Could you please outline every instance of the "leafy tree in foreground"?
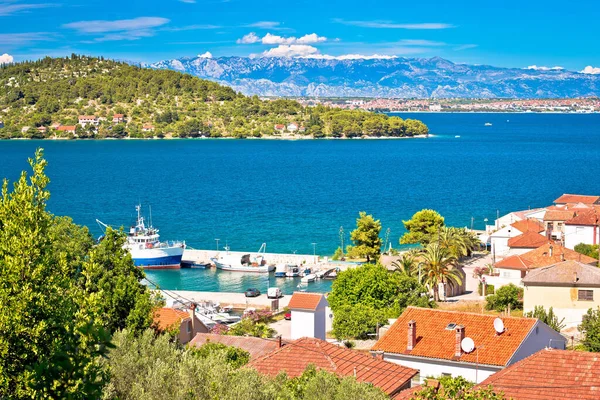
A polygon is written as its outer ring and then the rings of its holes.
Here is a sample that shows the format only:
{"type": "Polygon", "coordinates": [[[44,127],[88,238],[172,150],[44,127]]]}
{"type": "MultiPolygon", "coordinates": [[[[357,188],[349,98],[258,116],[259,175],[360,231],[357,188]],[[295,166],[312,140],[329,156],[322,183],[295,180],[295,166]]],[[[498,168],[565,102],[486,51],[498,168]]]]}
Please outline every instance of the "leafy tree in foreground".
{"type": "Polygon", "coordinates": [[[536,318],[543,322],[556,331],[560,332],[565,326],[564,322],[565,318],[559,320],[557,316],[554,312],[552,307],[550,307],[547,312],[543,306],[535,306],[533,312],[525,313],[525,317],[536,318]]]}
{"type": "Polygon", "coordinates": [[[67,237],[56,235],[62,231],[63,220],[57,220],[58,225],[53,227],[55,219],[44,209],[50,193],[45,189],[49,181],[44,172],[47,163],[43,158],[42,151],[38,149],[34,159],[29,160],[33,173],[28,181],[25,171],[9,193],[8,182],[4,180],[0,208],[0,398],[96,398],[102,386],[102,371],[96,361],[97,357],[104,354],[109,338],[99,325],[94,323],[93,313],[84,307],[84,294],[73,280],[74,268],[85,249],[70,243],[67,237]],[[76,249],[69,256],[71,246],[76,249]]]}
{"type": "Polygon", "coordinates": [[[333,334],[335,338],[339,340],[350,339],[369,339],[369,335],[376,332],[377,325],[384,325],[388,322],[384,311],[374,309],[373,307],[365,305],[359,303],[355,305],[346,304],[337,309],[333,323],[333,334]]]}
{"type": "Polygon", "coordinates": [[[495,294],[491,295],[486,298],[486,309],[490,310],[503,311],[510,305],[511,310],[519,309],[523,309],[523,289],[511,283],[511,284],[501,287],[495,291],[495,294]]]}
{"type": "Polygon", "coordinates": [[[418,243],[424,245],[430,242],[431,239],[444,224],[444,219],[440,214],[433,210],[425,209],[414,214],[411,219],[407,221],[402,221],[407,231],[400,239],[400,244],[416,244],[418,243]]]}
{"type": "Polygon", "coordinates": [[[583,316],[581,325],[578,326],[578,330],[584,334],[584,338],[580,341],[586,351],[600,352],[600,307],[595,309],[590,308],[584,316],[583,316]]]}
{"type": "Polygon", "coordinates": [[[473,389],[474,384],[462,377],[448,377],[444,376],[439,379],[439,386],[434,382],[427,380],[422,389],[414,393],[410,398],[416,400],[504,400],[505,398],[502,392],[496,394],[492,387],[473,389]]]}
{"type": "Polygon", "coordinates": [[[578,243],[574,248],[575,251],[579,253],[593,258],[598,259],[599,253],[599,245],[593,245],[581,243],[578,243]]]}
{"type": "Polygon", "coordinates": [[[357,228],[349,235],[354,244],[355,245],[350,247],[348,253],[353,257],[361,258],[365,257],[368,263],[371,258],[377,260],[381,251],[382,242],[379,236],[381,229],[381,224],[380,220],[375,220],[372,215],[367,215],[365,211],[361,211],[356,222],[357,228]]]}

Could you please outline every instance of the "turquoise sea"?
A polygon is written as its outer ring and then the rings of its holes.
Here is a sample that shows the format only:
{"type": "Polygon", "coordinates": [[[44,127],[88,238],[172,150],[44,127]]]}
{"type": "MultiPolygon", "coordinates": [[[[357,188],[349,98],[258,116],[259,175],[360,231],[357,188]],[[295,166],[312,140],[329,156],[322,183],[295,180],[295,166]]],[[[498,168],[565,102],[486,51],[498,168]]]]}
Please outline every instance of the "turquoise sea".
{"type": "MultiPolygon", "coordinates": [[[[400,117],[422,118],[434,136],[427,139],[386,140],[317,140],[293,141],[247,140],[61,141],[0,141],[0,176],[15,180],[36,148],[42,146],[49,161],[48,173],[52,179],[49,209],[56,214],[71,215],[77,223],[88,225],[95,236],[101,233],[94,219],[117,225],[129,225],[134,217],[136,203],[152,206],[153,221],[165,239],[182,239],[195,248],[215,248],[217,238],[233,250],[256,251],[264,241],[269,252],[294,252],[312,254],[315,242],[317,254],[330,255],[339,245],[339,229],[344,226],[347,241],[359,211],[364,210],[381,220],[384,233],[389,227],[391,243],[396,247],[403,230],[402,222],[422,208],[433,208],[442,213],[450,225],[469,226],[473,216],[474,228],[484,228],[484,217],[493,220],[497,213],[546,205],[563,193],[600,193],[600,114],[498,114],[401,113],[400,117]]],[[[238,277],[220,280],[213,276],[214,272],[193,270],[178,272],[153,272],[148,275],[166,289],[237,290],[257,281],[255,286],[266,290],[266,278],[254,277],[240,283],[238,277]]]]}

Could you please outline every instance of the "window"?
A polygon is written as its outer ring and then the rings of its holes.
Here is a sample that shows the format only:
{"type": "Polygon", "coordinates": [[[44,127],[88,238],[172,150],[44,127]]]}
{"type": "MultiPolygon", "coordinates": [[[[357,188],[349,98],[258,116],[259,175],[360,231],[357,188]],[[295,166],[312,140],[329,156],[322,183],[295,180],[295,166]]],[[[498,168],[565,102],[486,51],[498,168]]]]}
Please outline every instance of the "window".
{"type": "Polygon", "coordinates": [[[547,225],[547,230],[549,231],[553,231],[554,229],[554,223],[552,222],[548,222],[547,225]]]}
{"type": "Polygon", "coordinates": [[[578,300],[581,301],[593,301],[593,290],[578,290],[578,300]]]}

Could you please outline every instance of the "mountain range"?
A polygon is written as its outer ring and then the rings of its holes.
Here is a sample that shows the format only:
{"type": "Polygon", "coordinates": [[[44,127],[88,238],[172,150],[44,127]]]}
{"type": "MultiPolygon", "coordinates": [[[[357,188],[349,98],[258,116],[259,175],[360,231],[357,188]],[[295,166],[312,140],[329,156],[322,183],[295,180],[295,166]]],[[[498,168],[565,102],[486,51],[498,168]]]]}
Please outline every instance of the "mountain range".
{"type": "Polygon", "coordinates": [[[454,63],[440,57],[426,58],[349,59],[272,57],[210,57],[200,56],[166,60],[141,66],[156,69],[169,69],[184,72],[229,86],[246,95],[273,96],[366,97],[413,98],[566,98],[600,96],[600,75],[587,74],[558,68],[503,68],[486,65],[471,65],[454,63]]]}

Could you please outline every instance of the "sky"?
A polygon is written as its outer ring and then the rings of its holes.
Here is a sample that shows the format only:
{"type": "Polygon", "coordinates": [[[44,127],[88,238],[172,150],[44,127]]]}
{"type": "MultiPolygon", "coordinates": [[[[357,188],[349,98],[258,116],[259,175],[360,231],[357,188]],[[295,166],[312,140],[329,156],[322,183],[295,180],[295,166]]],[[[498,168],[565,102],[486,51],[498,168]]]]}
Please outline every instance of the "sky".
{"type": "Polygon", "coordinates": [[[458,63],[485,64],[506,67],[562,68],[600,74],[600,0],[580,0],[575,3],[553,0],[404,1],[324,0],[133,0],[0,0],[0,62],[20,61],[50,56],[64,56],[73,53],[144,62],[201,55],[208,57],[231,56],[290,56],[347,58],[366,57],[442,57],[458,63]]]}

